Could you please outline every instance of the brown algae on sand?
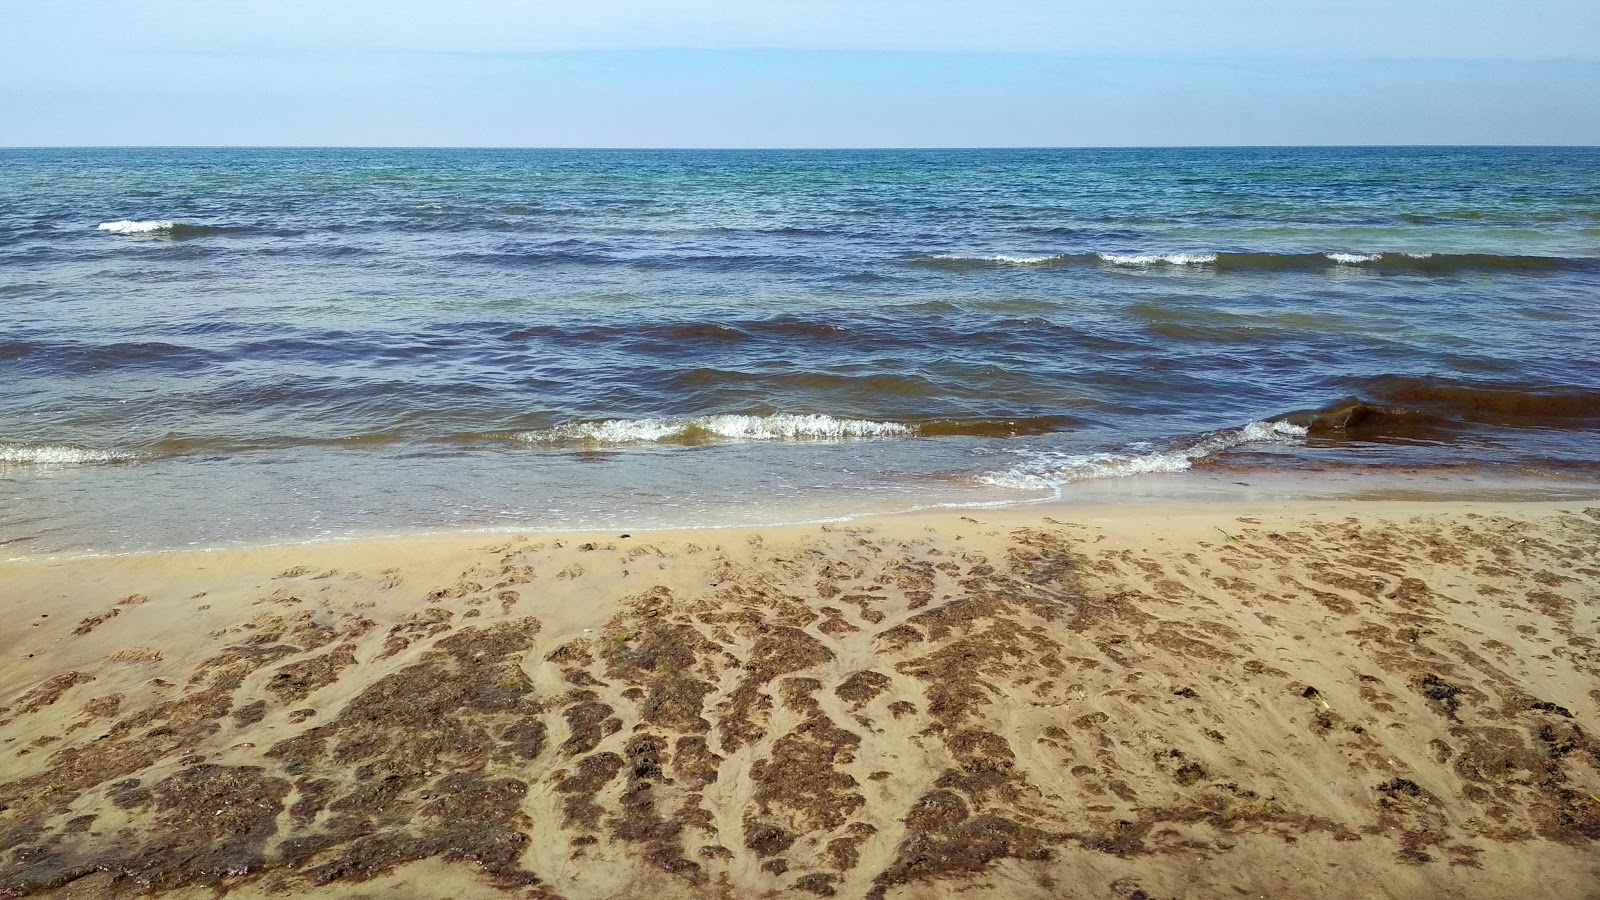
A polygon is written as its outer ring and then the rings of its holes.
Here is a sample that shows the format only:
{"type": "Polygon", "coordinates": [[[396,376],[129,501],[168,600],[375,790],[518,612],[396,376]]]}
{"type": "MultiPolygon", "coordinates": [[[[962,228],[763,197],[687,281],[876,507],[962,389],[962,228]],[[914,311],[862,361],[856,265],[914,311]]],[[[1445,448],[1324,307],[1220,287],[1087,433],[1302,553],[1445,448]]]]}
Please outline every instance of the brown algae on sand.
{"type": "MultiPolygon", "coordinates": [[[[1131,513],[1070,524],[1024,515],[905,517],[858,526],[652,536],[650,548],[600,539],[408,547],[404,542],[237,553],[206,576],[178,554],[132,562],[82,561],[77,589],[55,568],[13,563],[2,576],[22,596],[68,596],[62,611],[9,646],[0,711],[0,896],[403,896],[603,897],[808,896],[906,897],[1204,896],[1583,896],[1600,890],[1600,744],[1592,730],[1600,704],[1600,510],[1538,503],[1481,512],[1461,505],[1373,504],[1318,512],[1221,509],[1142,519],[1131,513]],[[163,619],[202,590],[209,604],[188,624],[163,619]]],[[[14,616],[41,616],[27,601],[12,601],[14,616]]]]}

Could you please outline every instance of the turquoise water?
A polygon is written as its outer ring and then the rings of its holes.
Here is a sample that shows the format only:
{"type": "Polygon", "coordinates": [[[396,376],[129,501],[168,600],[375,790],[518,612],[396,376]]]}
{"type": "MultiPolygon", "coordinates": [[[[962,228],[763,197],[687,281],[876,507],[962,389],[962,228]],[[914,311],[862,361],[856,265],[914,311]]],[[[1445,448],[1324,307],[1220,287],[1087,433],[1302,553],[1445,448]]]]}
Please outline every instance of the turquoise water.
{"type": "Polygon", "coordinates": [[[810,518],[939,503],[1000,503],[1066,494],[1105,480],[1181,479],[1188,470],[1464,469],[1593,477],[1600,427],[1600,149],[1419,148],[1357,149],[742,152],[403,150],[0,150],[0,482],[0,541],[17,553],[206,545],[454,527],[633,527],[810,518]]]}

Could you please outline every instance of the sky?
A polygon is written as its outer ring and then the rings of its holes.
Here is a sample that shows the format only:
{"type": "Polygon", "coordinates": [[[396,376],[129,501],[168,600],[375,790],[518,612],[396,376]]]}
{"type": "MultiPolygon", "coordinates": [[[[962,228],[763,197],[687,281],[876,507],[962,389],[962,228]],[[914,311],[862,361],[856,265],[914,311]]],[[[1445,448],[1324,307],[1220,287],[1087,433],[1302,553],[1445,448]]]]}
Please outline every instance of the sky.
{"type": "Polygon", "coordinates": [[[1342,144],[1600,144],[1600,2],[1593,0],[1101,0],[567,0],[384,0],[0,0],[0,146],[163,145],[669,147],[1140,146],[1342,144]]]}

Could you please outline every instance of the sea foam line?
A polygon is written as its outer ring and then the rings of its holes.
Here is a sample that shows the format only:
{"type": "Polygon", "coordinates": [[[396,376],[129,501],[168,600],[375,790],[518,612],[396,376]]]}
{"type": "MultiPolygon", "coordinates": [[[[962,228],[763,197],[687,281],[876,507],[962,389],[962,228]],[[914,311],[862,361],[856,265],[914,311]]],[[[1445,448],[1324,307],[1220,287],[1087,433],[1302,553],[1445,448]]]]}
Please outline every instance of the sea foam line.
{"type": "Polygon", "coordinates": [[[751,441],[818,441],[910,437],[918,434],[917,427],[906,424],[855,419],[841,419],[826,415],[800,415],[779,414],[767,416],[717,415],[687,418],[625,419],[570,423],[544,430],[519,432],[513,438],[535,444],[566,444],[573,443],[617,445],[670,442],[751,441]]]}
{"type": "Polygon", "coordinates": [[[1306,427],[1282,421],[1256,421],[1241,427],[1209,433],[1190,443],[1168,449],[1126,453],[1105,452],[1086,454],[1072,454],[1056,451],[1022,451],[1028,458],[1012,468],[979,476],[979,483],[1022,490],[1052,490],[1079,481],[1156,473],[1178,472],[1190,469],[1195,461],[1238,446],[1254,443],[1287,443],[1303,438],[1308,432],[1306,427]]]}
{"type": "Polygon", "coordinates": [[[1222,266],[1241,267],[1314,267],[1318,264],[1344,266],[1393,263],[1402,260],[1428,260],[1436,255],[1430,252],[1405,251],[1388,253],[1337,251],[1320,252],[1220,251],[1122,252],[1099,251],[1095,252],[1043,255],[995,254],[937,254],[920,258],[930,263],[973,266],[1059,267],[1073,265],[1099,265],[1127,268],[1222,266]]]}
{"type": "Polygon", "coordinates": [[[1007,254],[979,255],[947,254],[936,254],[930,258],[937,260],[955,262],[985,262],[1006,265],[1018,265],[1022,266],[1039,265],[1063,260],[1065,257],[1061,255],[1047,255],[1031,256],[1007,254]]]}

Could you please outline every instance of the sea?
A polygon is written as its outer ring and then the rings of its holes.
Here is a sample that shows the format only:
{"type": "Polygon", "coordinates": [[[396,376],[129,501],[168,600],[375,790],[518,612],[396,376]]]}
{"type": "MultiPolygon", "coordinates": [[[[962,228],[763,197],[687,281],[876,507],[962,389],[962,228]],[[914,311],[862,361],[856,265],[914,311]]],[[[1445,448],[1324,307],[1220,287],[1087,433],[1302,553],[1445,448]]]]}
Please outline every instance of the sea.
{"type": "Polygon", "coordinates": [[[0,149],[0,558],[232,546],[458,530],[619,530],[838,520],[881,511],[1203,495],[1217,485],[1284,492],[1288,483],[1358,486],[1373,478],[1445,481],[1464,490],[1530,480],[1576,496],[1600,486],[1600,148],[1356,148],[764,151],[405,149],[0,149]]]}

